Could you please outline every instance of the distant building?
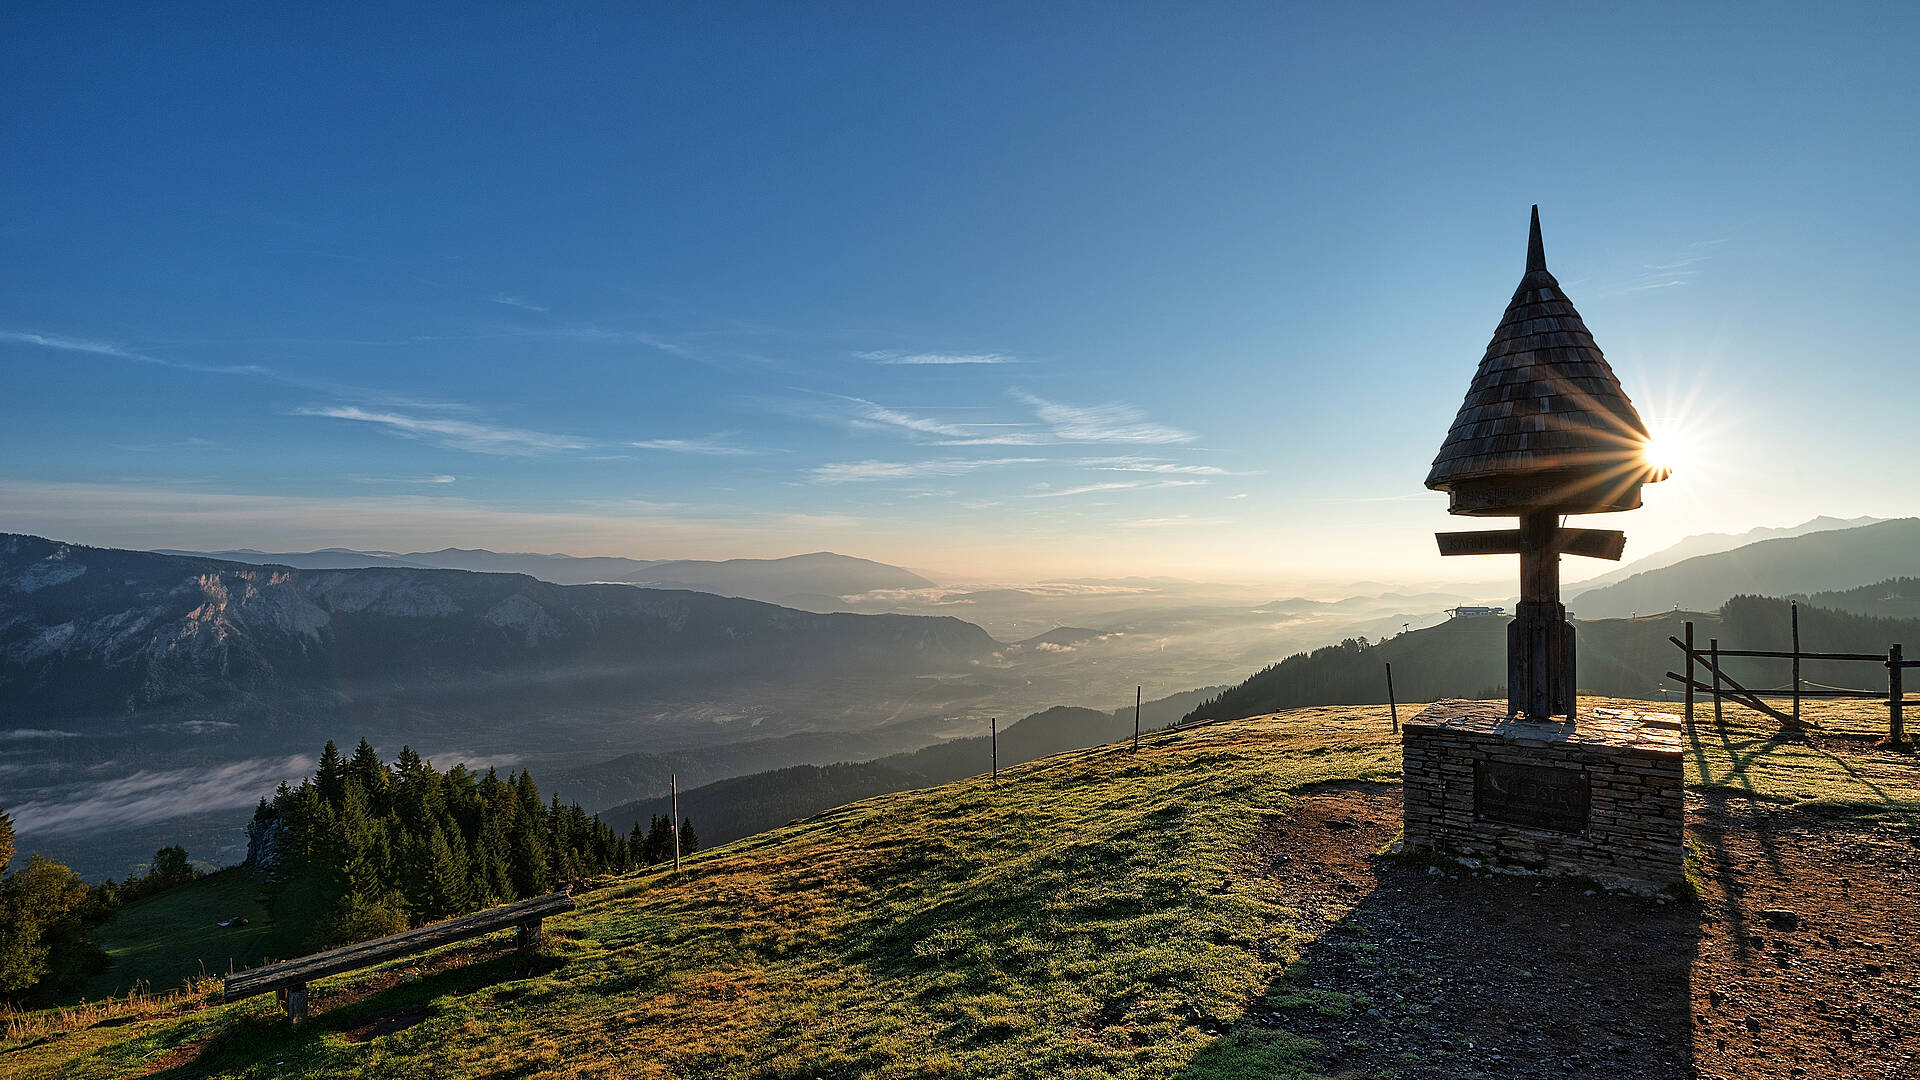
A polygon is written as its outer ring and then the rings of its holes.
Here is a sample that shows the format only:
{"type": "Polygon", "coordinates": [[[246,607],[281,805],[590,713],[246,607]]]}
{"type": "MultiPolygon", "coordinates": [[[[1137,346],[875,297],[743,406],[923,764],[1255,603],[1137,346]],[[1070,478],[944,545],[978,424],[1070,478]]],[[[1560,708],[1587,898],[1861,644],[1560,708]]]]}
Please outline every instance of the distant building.
{"type": "Polygon", "coordinates": [[[1496,606],[1474,606],[1465,605],[1445,610],[1446,612],[1453,619],[1497,617],[1506,615],[1504,607],[1496,606]]]}

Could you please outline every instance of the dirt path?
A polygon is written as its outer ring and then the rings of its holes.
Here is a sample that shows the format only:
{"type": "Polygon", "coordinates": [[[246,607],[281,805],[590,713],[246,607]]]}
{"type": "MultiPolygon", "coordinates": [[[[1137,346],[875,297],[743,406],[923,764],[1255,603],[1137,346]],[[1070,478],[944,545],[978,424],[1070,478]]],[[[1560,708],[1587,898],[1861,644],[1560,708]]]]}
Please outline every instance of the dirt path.
{"type": "Polygon", "coordinates": [[[1920,1079],[1920,832],[1822,817],[1736,799],[1690,799],[1689,835],[1705,852],[1705,896],[1699,905],[1664,903],[1528,879],[1445,871],[1374,855],[1400,826],[1397,785],[1328,788],[1308,794],[1259,842],[1254,853],[1260,871],[1278,879],[1315,935],[1298,964],[1249,1019],[1320,1039],[1323,1067],[1334,1076],[1528,1078],[1562,1076],[1920,1079]]]}

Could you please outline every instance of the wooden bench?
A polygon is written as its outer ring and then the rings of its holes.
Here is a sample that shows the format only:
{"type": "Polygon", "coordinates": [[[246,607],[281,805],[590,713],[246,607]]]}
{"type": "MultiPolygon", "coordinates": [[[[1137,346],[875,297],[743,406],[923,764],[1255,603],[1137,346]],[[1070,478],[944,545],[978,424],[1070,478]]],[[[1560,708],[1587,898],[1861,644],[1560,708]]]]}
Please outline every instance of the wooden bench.
{"type": "Polygon", "coordinates": [[[305,1019],[309,983],[328,976],[419,953],[438,946],[510,928],[516,929],[516,946],[525,950],[538,944],[542,936],[542,919],[574,909],[578,905],[565,890],[296,959],[235,972],[225,977],[224,1000],[230,1002],[269,992],[284,992],[284,1002],[291,1023],[298,1025],[305,1019]]]}

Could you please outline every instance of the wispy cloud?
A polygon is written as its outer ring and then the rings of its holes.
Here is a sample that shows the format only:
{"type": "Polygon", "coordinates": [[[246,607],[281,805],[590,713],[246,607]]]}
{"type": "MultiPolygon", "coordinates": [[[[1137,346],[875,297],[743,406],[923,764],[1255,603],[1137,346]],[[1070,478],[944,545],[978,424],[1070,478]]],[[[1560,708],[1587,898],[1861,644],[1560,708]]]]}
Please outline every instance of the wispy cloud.
{"type": "MultiPolygon", "coordinates": [[[[462,411],[465,406],[444,402],[418,399],[385,391],[336,383],[326,380],[301,377],[256,364],[222,365],[183,361],[157,355],[114,342],[66,335],[19,331],[0,331],[0,344],[11,343],[61,351],[106,357],[192,373],[256,378],[301,389],[389,407],[452,411],[462,411]]],[[[411,341],[436,340],[422,337],[411,341]]]]}
{"type": "Polygon", "coordinates": [[[1077,463],[1084,467],[1103,471],[1132,472],[1169,475],[1218,476],[1241,475],[1216,466],[1175,463],[1157,459],[1137,457],[1083,458],[1077,463]]]}
{"type": "MultiPolygon", "coordinates": [[[[736,506],[696,506],[636,498],[571,501],[547,508],[496,504],[454,494],[402,489],[344,496],[228,493],[147,480],[106,483],[39,483],[0,479],[0,506],[6,506],[10,529],[115,547],[220,550],[241,546],[284,552],[332,545],[365,550],[432,550],[456,543],[506,550],[565,550],[577,554],[657,555],[659,551],[682,551],[712,558],[790,553],[793,545],[806,544],[809,527],[806,517],[736,506]],[[768,552],[769,543],[787,547],[786,551],[768,552]]],[[[841,531],[835,520],[819,520],[822,532],[841,531]]]]}
{"type": "Polygon", "coordinates": [[[1004,430],[1031,426],[1023,423],[979,422],[955,422],[921,415],[861,398],[845,397],[851,414],[848,425],[857,431],[906,432],[915,437],[933,436],[932,445],[947,446],[999,445],[1038,445],[1052,440],[1042,433],[1004,430]]]}
{"type": "Polygon", "coordinates": [[[1028,498],[1053,498],[1122,490],[1136,489],[1145,486],[1142,482],[1133,481],[1129,482],[1106,482],[1083,485],[1065,489],[1044,491],[1030,494],[1028,498]]]}
{"type": "Polygon", "coordinates": [[[585,448],[589,443],[577,437],[495,426],[460,419],[412,415],[390,411],[374,411],[349,405],[307,407],[294,410],[295,415],[326,417],[378,425],[396,434],[435,441],[450,448],[496,455],[532,455],[585,448]]]}
{"type": "Polygon", "coordinates": [[[1087,406],[1078,406],[1050,401],[1022,391],[1016,391],[1014,396],[1033,409],[1042,422],[1050,426],[1052,435],[1059,441],[1073,443],[1113,443],[1168,444],[1189,442],[1197,438],[1194,434],[1166,425],[1148,421],[1142,411],[1130,405],[1115,403],[1087,406]]]}
{"type": "Polygon", "coordinates": [[[900,366],[990,365],[1023,363],[1015,356],[999,353],[914,353],[896,350],[856,351],[855,356],[881,365],[900,366]]]}
{"type": "Polygon", "coordinates": [[[424,485],[440,485],[456,483],[457,477],[447,474],[422,476],[390,476],[356,475],[351,477],[353,482],[365,484],[390,484],[415,486],[424,485]]]}
{"type": "Polygon", "coordinates": [[[946,459],[915,462],[863,461],[824,464],[811,470],[814,483],[832,484],[941,476],[957,476],[983,469],[1045,463],[1045,458],[995,458],[991,459],[946,459]]]}
{"type": "Polygon", "coordinates": [[[536,304],[519,297],[505,294],[498,294],[488,299],[492,304],[511,307],[538,313],[547,313],[551,310],[548,307],[536,304]]]}
{"type": "Polygon", "coordinates": [[[0,342],[33,346],[53,350],[116,358],[144,364],[210,374],[241,375],[271,378],[290,381],[276,371],[257,365],[207,365],[173,360],[149,354],[117,343],[65,335],[20,331],[0,331],[0,342]]]}
{"type": "Polygon", "coordinates": [[[1171,516],[1118,521],[1114,523],[1116,528],[1159,529],[1190,527],[1213,527],[1231,524],[1229,519],[1196,517],[1183,514],[1171,516]]]}
{"type": "Polygon", "coordinates": [[[635,448],[696,455],[727,456],[738,456],[755,454],[754,450],[724,444],[713,438],[687,440],[679,439],[658,439],[635,441],[627,444],[635,448]]]}
{"type": "Polygon", "coordinates": [[[1630,280],[1600,290],[1599,295],[1608,296],[1681,287],[1692,284],[1705,269],[1704,264],[1711,260],[1713,249],[1727,242],[1727,238],[1690,242],[1678,252],[1658,262],[1645,264],[1630,280]]]}
{"type": "Polygon", "coordinates": [[[1047,498],[1126,490],[1153,490],[1169,488],[1207,485],[1211,481],[1194,479],[1171,479],[1156,481],[1117,481],[1088,484],[1060,490],[1047,490],[1030,494],[1028,498],[1047,498]]]}

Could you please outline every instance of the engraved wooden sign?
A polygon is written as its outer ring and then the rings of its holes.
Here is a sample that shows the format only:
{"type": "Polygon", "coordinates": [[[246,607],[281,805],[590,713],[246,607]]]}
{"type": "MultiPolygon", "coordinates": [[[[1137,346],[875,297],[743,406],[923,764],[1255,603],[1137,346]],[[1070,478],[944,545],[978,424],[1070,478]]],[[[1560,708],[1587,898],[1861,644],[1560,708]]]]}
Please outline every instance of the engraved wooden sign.
{"type": "Polygon", "coordinates": [[[1590,794],[1590,780],[1586,771],[1485,760],[1475,764],[1475,806],[1477,819],[1583,836],[1587,829],[1590,794]]]}

